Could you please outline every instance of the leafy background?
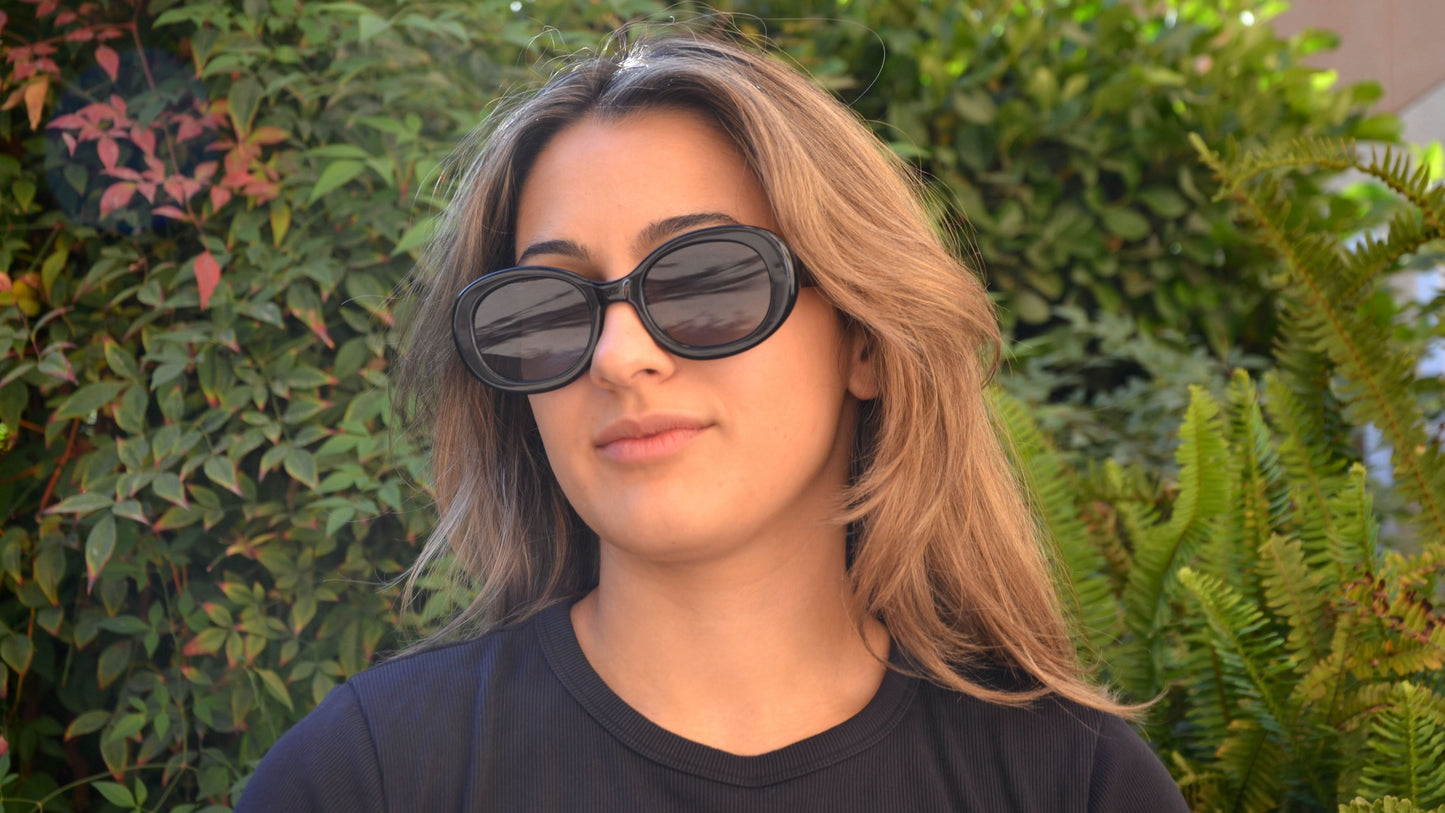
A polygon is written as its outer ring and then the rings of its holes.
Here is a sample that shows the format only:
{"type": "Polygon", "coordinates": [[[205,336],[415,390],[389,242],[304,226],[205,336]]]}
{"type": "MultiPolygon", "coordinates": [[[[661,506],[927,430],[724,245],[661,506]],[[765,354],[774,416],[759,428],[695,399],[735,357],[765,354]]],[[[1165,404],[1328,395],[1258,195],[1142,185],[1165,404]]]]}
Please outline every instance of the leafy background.
{"type": "MultiPolygon", "coordinates": [[[[387,384],[398,304],[391,300],[450,190],[444,157],[499,96],[537,82],[549,64],[632,20],[677,18],[765,38],[853,106],[930,181],[941,222],[986,273],[1017,343],[997,396],[1060,551],[1061,574],[1083,623],[1080,648],[1134,698],[1165,696],[1146,731],[1197,809],[1331,808],[1356,796],[1410,795],[1421,807],[1445,804],[1445,695],[1438,528],[1425,523],[1437,486],[1402,491],[1364,476],[1354,426],[1394,418],[1393,447],[1430,449],[1439,393],[1409,366],[1436,332],[1435,305],[1401,308],[1376,281],[1439,248],[1438,150],[1414,165],[1378,168],[1373,189],[1326,183],[1351,162],[1344,151],[1278,153],[1267,170],[1241,157],[1300,136],[1395,140],[1399,123],[1373,111],[1377,86],[1332,87],[1300,60],[1333,40],[1318,32],[1283,41],[1263,24],[1278,2],[724,2],[715,13],[648,0],[383,2],[21,0],[0,14],[0,645],[0,799],[6,810],[228,810],[267,746],[335,686],[445,612],[446,596],[402,609],[394,585],[429,528],[425,451],[393,424],[387,384]],[[1358,260],[1354,286],[1310,298],[1289,249],[1312,234],[1336,239],[1375,222],[1398,239],[1358,260]],[[1312,314],[1340,312],[1392,364],[1393,384],[1371,401],[1312,314]]],[[[1408,470],[1434,477],[1432,457],[1408,470]]]]}

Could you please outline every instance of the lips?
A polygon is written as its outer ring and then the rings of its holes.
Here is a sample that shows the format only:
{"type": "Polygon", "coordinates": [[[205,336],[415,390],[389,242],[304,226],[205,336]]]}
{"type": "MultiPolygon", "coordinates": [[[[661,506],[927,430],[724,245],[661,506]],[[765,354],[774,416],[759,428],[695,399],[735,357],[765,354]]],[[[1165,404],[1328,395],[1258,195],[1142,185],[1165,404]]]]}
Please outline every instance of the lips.
{"type": "Polygon", "coordinates": [[[624,417],[608,425],[594,437],[594,444],[602,454],[619,462],[644,462],[664,457],[681,448],[708,427],[707,423],[693,416],[670,414],[653,414],[635,417],[624,417]]]}

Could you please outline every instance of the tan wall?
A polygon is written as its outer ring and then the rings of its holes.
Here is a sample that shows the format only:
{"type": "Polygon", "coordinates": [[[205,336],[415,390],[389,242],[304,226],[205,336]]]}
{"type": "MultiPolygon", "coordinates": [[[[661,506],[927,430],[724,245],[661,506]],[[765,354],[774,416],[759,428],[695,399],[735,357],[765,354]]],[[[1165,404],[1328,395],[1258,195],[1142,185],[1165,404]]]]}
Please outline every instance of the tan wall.
{"type": "Polygon", "coordinates": [[[1272,21],[1277,31],[1286,36],[1308,27],[1329,29],[1340,35],[1340,49],[1316,55],[1310,61],[1317,67],[1338,69],[1342,83],[1372,79],[1378,81],[1386,88],[1381,107],[1392,112],[1401,112],[1445,81],[1445,0],[1294,0],[1293,8],[1272,21]]]}

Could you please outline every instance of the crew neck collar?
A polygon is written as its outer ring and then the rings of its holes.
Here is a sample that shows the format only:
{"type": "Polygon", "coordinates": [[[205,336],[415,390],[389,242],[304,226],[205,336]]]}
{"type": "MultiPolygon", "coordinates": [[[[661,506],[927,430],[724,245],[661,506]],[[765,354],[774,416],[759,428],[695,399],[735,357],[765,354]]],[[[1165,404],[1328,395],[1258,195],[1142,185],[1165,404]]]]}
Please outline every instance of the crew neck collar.
{"type": "MultiPolygon", "coordinates": [[[[762,787],[782,782],[828,767],[872,747],[894,729],[907,710],[917,691],[918,680],[889,668],[872,700],[857,714],[834,727],[774,751],[752,757],[734,754],[689,740],[660,727],[629,706],[606,685],[584,656],[571,623],[569,603],[560,603],[540,612],[534,620],[540,644],[551,668],[565,688],[594,719],[630,749],[655,762],[699,777],[742,787],[762,787]]],[[[899,657],[895,646],[892,659],[899,657]]]]}

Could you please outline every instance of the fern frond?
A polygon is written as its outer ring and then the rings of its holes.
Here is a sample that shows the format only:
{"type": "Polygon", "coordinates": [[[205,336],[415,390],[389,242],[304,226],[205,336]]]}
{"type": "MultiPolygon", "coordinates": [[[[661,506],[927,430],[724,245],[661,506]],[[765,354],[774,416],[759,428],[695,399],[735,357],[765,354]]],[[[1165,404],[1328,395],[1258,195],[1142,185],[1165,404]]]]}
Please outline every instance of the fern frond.
{"type": "Polygon", "coordinates": [[[1230,491],[1227,512],[1201,558],[1210,565],[1208,569],[1251,597],[1259,596],[1259,572],[1256,564],[1259,548],[1286,525],[1291,513],[1290,495],[1283,481],[1283,470],[1270,433],[1259,406],[1255,384],[1243,370],[1237,370],[1233,375],[1229,390],[1228,428],[1229,444],[1228,470],[1230,491]]]}
{"type": "Polygon", "coordinates": [[[1179,464],[1179,489],[1168,523],[1147,528],[1138,542],[1123,594],[1127,625],[1136,637],[1136,658],[1131,667],[1144,670],[1127,676],[1138,680],[1144,697],[1158,693],[1157,660],[1152,653],[1168,591],[1179,569],[1209,536],[1217,520],[1227,510],[1228,484],[1226,469],[1227,449],[1218,405],[1203,387],[1191,386],[1191,401],[1180,429],[1180,444],[1175,454],[1179,464]]]}
{"type": "Polygon", "coordinates": [[[1262,726],[1277,735],[1285,735],[1295,722],[1287,702],[1286,676],[1290,668],[1279,655],[1284,643],[1269,629],[1268,621],[1260,610],[1215,576],[1184,567],[1178,573],[1179,582],[1197,603],[1210,629],[1212,642],[1221,665],[1221,676],[1233,702],[1262,726]]]}
{"type": "Polygon", "coordinates": [[[1335,533],[1335,522],[1331,509],[1330,495],[1338,490],[1343,463],[1341,457],[1332,453],[1320,399],[1302,400],[1276,371],[1269,371],[1264,378],[1267,399],[1265,409],[1273,425],[1282,435],[1278,458],[1288,474],[1295,508],[1295,533],[1310,554],[1323,553],[1325,540],[1335,533]]]}
{"type": "Polygon", "coordinates": [[[1219,196],[1236,196],[1246,184],[1263,176],[1283,170],[1299,170],[1315,168],[1336,172],[1355,170],[1376,179],[1422,212],[1434,239],[1444,236],[1445,189],[1433,184],[1429,168],[1423,165],[1413,166],[1408,152],[1396,145],[1371,146],[1369,159],[1362,159],[1357,145],[1353,140],[1309,137],[1280,142],[1239,155],[1236,146],[1231,143],[1225,156],[1214,153],[1197,135],[1191,134],[1190,139],[1203,160],[1223,181],[1219,196]]]}
{"type": "Polygon", "coordinates": [[[1347,275],[1354,289],[1346,291],[1343,301],[1359,301],[1366,293],[1365,287],[1384,274],[1394,269],[1406,256],[1417,252],[1428,243],[1440,236],[1431,231],[1417,211],[1409,209],[1397,209],[1392,214],[1383,240],[1368,232],[1361,236],[1360,242],[1353,246],[1346,259],[1347,275]]]}
{"type": "Polygon", "coordinates": [[[1392,796],[1386,796],[1381,799],[1370,801],[1362,797],[1356,797],[1349,805],[1341,804],[1338,809],[1338,813],[1445,813],[1445,805],[1428,810],[1415,805],[1413,801],[1392,796]]]}
{"type": "Polygon", "coordinates": [[[1347,472],[1344,487],[1328,499],[1328,508],[1335,520],[1334,532],[1326,539],[1326,550],[1343,576],[1342,583],[1354,578],[1371,577],[1378,569],[1378,539],[1379,527],[1368,482],[1368,475],[1363,463],[1353,463],[1347,472]]]}
{"type": "Polygon", "coordinates": [[[995,387],[988,392],[994,412],[1011,442],[1017,471],[1025,481],[1042,532],[1056,553],[1055,580],[1076,624],[1080,654],[1089,662],[1097,660],[1100,645],[1118,638],[1121,616],[1119,607],[1105,575],[1106,563],[1080,516],[1075,497],[1080,491],[1073,472],[1055,451],[1019,401],[995,387]]]}
{"type": "Polygon", "coordinates": [[[1375,757],[1366,765],[1360,789],[1370,794],[1401,793],[1423,806],[1445,804],[1445,717],[1439,710],[1445,706],[1445,700],[1430,690],[1409,681],[1403,681],[1396,685],[1391,704],[1377,715],[1370,729],[1369,750],[1375,757]]]}
{"type": "Polygon", "coordinates": [[[1327,659],[1333,624],[1327,594],[1321,588],[1324,581],[1321,572],[1308,568],[1299,541],[1274,535],[1259,547],[1259,565],[1263,572],[1263,588],[1268,605],[1288,622],[1290,631],[1285,643],[1297,663],[1308,665],[1327,659]]]}
{"type": "Polygon", "coordinates": [[[1284,791],[1281,768],[1285,755],[1280,743],[1270,732],[1253,720],[1237,719],[1230,724],[1228,733],[1218,752],[1219,763],[1230,786],[1227,809],[1235,811],[1270,811],[1279,809],[1284,791]]]}
{"type": "Polygon", "coordinates": [[[1373,422],[1390,445],[1398,486],[1405,497],[1419,507],[1412,519],[1427,540],[1445,540],[1445,459],[1428,437],[1414,393],[1414,359],[1357,306],[1360,298],[1369,288],[1370,280],[1357,277],[1372,268],[1368,262],[1350,262],[1332,234],[1310,230],[1307,223],[1291,226],[1289,195],[1269,170],[1277,166],[1299,166],[1304,161],[1331,168],[1354,168],[1378,178],[1420,210],[1427,235],[1445,235],[1439,213],[1445,206],[1445,192],[1430,187],[1428,172],[1410,171],[1407,156],[1389,148],[1361,163],[1343,142],[1303,141],[1226,162],[1196,139],[1194,144],[1257,227],[1260,241],[1281,258],[1295,303],[1286,298],[1286,320],[1328,354],[1344,380],[1341,392],[1347,415],[1357,426],[1373,422]]]}

